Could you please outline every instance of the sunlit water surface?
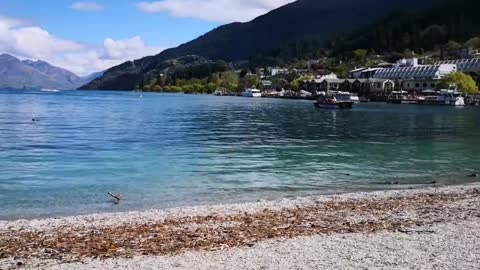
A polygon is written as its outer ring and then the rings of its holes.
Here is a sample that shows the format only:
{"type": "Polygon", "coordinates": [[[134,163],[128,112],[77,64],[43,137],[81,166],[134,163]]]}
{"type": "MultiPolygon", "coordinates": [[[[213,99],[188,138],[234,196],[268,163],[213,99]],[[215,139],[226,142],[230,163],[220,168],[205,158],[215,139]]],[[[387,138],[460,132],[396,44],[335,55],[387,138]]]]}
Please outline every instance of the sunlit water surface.
{"type": "Polygon", "coordinates": [[[318,110],[308,101],[162,94],[140,94],[131,92],[68,91],[56,93],[36,91],[16,91],[0,90],[0,219],[30,218],[209,204],[357,191],[420,187],[435,181],[442,185],[475,181],[467,175],[480,170],[480,109],[471,107],[461,108],[410,105],[360,104],[350,111],[318,110]],[[126,199],[117,205],[110,203],[107,192],[121,193],[126,199]]]}

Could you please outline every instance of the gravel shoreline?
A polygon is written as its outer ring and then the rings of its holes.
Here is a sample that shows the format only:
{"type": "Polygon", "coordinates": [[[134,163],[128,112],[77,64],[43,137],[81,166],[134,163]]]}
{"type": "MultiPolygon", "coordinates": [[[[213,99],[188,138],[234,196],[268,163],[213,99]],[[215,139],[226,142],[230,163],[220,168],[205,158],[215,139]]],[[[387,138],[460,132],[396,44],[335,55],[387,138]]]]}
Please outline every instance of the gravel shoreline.
{"type": "Polygon", "coordinates": [[[256,202],[241,203],[235,204],[214,205],[198,206],[153,210],[95,214],[31,220],[23,219],[11,221],[4,221],[0,220],[0,233],[7,231],[35,231],[50,230],[63,227],[72,226],[95,228],[107,227],[125,225],[137,225],[163,221],[170,218],[180,218],[194,216],[223,215],[234,215],[247,212],[250,213],[260,212],[266,209],[277,211],[299,207],[311,206],[319,202],[333,201],[331,200],[340,201],[366,199],[380,199],[388,197],[405,196],[428,192],[443,193],[456,193],[465,191],[474,188],[480,189],[480,182],[462,185],[425,187],[418,189],[366,192],[350,193],[335,195],[324,195],[282,199],[269,201],[263,200],[256,202]]]}
{"type": "MultiPolygon", "coordinates": [[[[344,239],[343,248],[336,251],[352,250],[352,260],[339,258],[340,266],[356,268],[355,254],[357,245],[363,243],[378,251],[370,259],[375,261],[374,265],[365,264],[362,268],[389,267],[379,256],[390,256],[397,266],[403,265],[386,244],[386,250],[378,249],[378,244],[388,240],[394,242],[406,235],[410,237],[399,243],[405,247],[417,241],[418,236],[426,237],[425,241],[432,241],[431,247],[419,251],[430,254],[444,252],[439,239],[447,237],[460,239],[452,242],[451,256],[456,257],[461,268],[469,268],[477,265],[480,258],[477,251],[479,246],[480,196],[480,183],[460,186],[434,187],[421,189],[321,196],[251,203],[195,207],[135,212],[66,217],[57,219],[5,221],[0,222],[0,269],[16,267],[41,267],[57,269],[75,269],[151,268],[162,269],[231,269],[228,263],[242,260],[254,250],[258,250],[259,258],[274,256],[287,268],[293,268],[298,262],[299,269],[316,269],[335,255],[335,248],[319,257],[312,266],[306,261],[299,261],[295,258],[312,256],[315,249],[322,249],[333,242],[344,239]],[[463,259],[465,250],[474,261],[463,259]],[[311,244],[313,252],[303,246],[303,242],[311,244]],[[188,264],[194,258],[201,258],[194,264],[188,264]],[[288,245],[299,246],[290,252],[288,245]],[[171,265],[176,259],[180,264],[171,265]],[[283,255],[276,254],[283,249],[283,255]]],[[[237,265],[237,269],[278,269],[278,265],[245,262],[244,268],[237,265]]],[[[438,264],[451,269],[452,260],[443,262],[436,260],[438,264]]],[[[423,268],[412,265],[405,268],[423,268]]]]}
{"type": "Polygon", "coordinates": [[[351,270],[364,269],[460,269],[464,270],[480,268],[480,219],[476,218],[472,220],[453,224],[444,224],[419,228],[415,233],[398,233],[386,232],[375,234],[348,234],[320,235],[290,239],[280,239],[262,242],[252,248],[234,248],[222,251],[206,252],[188,252],[173,256],[139,256],[128,259],[121,258],[102,260],[89,260],[79,263],[64,264],[39,262],[44,264],[37,269],[62,270],[116,270],[129,269],[190,270],[194,269],[203,270],[221,270],[225,269],[236,270],[263,270],[296,269],[314,270],[319,269],[347,269],[351,270]]]}

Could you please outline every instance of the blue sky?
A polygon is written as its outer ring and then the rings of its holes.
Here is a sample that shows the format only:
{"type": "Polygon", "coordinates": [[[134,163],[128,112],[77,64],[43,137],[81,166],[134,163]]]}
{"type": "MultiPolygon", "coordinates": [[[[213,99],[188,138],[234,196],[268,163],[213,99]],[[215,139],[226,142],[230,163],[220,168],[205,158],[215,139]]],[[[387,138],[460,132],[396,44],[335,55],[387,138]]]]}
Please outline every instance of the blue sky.
{"type": "Polygon", "coordinates": [[[72,1],[50,0],[46,1],[32,0],[2,0],[0,7],[0,14],[6,16],[27,19],[46,29],[53,35],[68,39],[91,43],[96,43],[107,37],[115,39],[126,39],[135,36],[140,36],[150,44],[157,46],[173,46],[190,40],[221,24],[217,22],[210,22],[189,18],[177,18],[167,13],[146,14],[137,9],[135,4],[141,1],[121,0],[99,0],[95,2],[104,6],[102,10],[87,12],[83,12],[71,8],[72,4],[80,1],[72,1]]]}
{"type": "Polygon", "coordinates": [[[20,58],[41,59],[58,66],[64,67],[80,75],[85,75],[95,71],[103,70],[126,61],[158,53],[164,49],[176,46],[199,36],[222,24],[237,21],[249,21],[255,17],[294,0],[159,0],[155,1],[141,0],[91,0],[85,1],[63,0],[0,0],[0,53],[10,53],[20,58]]]}

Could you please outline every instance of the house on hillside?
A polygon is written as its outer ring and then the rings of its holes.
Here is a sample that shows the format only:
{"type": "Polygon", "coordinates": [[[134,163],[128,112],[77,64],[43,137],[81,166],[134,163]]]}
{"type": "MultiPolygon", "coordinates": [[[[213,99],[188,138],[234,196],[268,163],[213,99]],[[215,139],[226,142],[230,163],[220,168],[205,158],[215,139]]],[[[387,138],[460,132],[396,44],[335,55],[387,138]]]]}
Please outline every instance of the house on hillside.
{"type": "Polygon", "coordinates": [[[275,67],[274,68],[270,67],[266,69],[269,76],[273,77],[277,75],[285,75],[289,73],[289,70],[285,68],[281,68],[275,67]]]}
{"type": "Polygon", "coordinates": [[[457,59],[467,59],[472,58],[475,51],[473,48],[469,47],[463,47],[461,48],[442,48],[440,52],[440,59],[444,60],[457,59]]]}

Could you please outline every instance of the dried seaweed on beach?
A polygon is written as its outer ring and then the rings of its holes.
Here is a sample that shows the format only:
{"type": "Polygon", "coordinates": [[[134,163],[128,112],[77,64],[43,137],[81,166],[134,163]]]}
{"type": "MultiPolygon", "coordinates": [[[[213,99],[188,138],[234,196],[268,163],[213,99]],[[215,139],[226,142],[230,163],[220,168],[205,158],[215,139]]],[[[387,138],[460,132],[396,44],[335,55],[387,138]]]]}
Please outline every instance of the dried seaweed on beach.
{"type": "Polygon", "coordinates": [[[51,259],[69,262],[89,258],[131,257],[137,255],[157,255],[174,254],[189,250],[220,250],[231,247],[250,246],[262,240],[278,238],[289,238],[319,234],[348,233],[370,233],[384,231],[415,232],[417,227],[443,222],[448,222],[467,219],[472,216],[480,217],[480,192],[476,188],[468,191],[452,193],[426,192],[407,195],[377,198],[319,201],[311,204],[278,210],[267,209],[257,212],[227,215],[192,216],[180,218],[170,218],[157,222],[133,225],[124,225],[96,228],[92,227],[66,226],[50,230],[32,231],[8,231],[0,233],[0,258],[43,259],[51,259]]]}

